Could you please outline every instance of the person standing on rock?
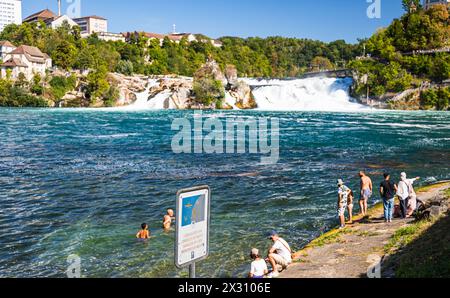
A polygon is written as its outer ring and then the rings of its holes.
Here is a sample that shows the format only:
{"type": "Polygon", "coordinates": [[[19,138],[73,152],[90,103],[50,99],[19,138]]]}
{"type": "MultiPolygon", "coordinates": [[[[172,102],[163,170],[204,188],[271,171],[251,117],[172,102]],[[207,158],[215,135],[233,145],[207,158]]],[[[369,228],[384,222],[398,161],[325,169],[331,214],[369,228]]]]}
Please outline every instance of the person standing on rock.
{"type": "Polygon", "coordinates": [[[393,183],[390,179],[390,174],[385,172],[384,177],[385,180],[380,184],[380,193],[383,200],[385,222],[387,223],[391,223],[393,219],[395,200],[395,196],[398,190],[398,189],[397,185],[393,183]]]}
{"type": "Polygon", "coordinates": [[[344,185],[343,179],[339,179],[337,183],[338,189],[338,214],[340,222],[340,229],[346,228],[345,227],[345,212],[348,207],[348,198],[351,193],[351,191],[348,187],[344,185]]]}
{"type": "Polygon", "coordinates": [[[360,171],[359,175],[361,180],[360,183],[360,196],[361,194],[360,201],[360,206],[361,214],[364,218],[367,215],[368,211],[368,202],[371,197],[373,193],[373,186],[371,178],[369,176],[368,177],[364,171],[360,171]]]}
{"type": "Polygon", "coordinates": [[[407,209],[409,198],[409,188],[405,178],[401,177],[401,179],[398,185],[397,195],[399,199],[400,203],[400,215],[402,219],[406,219],[407,218],[407,214],[408,208],[407,209]]]}
{"type": "Polygon", "coordinates": [[[414,185],[415,181],[420,180],[420,176],[413,179],[407,179],[407,175],[404,171],[401,175],[401,180],[399,183],[399,197],[404,200],[401,203],[401,208],[402,216],[408,217],[412,216],[415,211],[417,207],[417,195],[414,189],[414,185]]]}

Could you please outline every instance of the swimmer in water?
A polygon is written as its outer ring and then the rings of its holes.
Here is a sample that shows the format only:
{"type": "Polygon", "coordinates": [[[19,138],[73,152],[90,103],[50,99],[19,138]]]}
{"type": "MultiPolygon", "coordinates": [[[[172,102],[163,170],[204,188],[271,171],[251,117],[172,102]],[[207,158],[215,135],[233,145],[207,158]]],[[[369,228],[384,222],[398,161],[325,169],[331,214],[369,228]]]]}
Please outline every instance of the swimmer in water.
{"type": "Polygon", "coordinates": [[[136,238],[142,240],[151,238],[150,237],[150,232],[146,223],[143,223],[141,226],[141,230],[136,234],[136,238]]]}
{"type": "Polygon", "coordinates": [[[164,216],[163,223],[163,229],[167,231],[171,229],[172,222],[175,218],[174,215],[174,211],[172,209],[168,209],[167,212],[168,213],[164,216]]]}

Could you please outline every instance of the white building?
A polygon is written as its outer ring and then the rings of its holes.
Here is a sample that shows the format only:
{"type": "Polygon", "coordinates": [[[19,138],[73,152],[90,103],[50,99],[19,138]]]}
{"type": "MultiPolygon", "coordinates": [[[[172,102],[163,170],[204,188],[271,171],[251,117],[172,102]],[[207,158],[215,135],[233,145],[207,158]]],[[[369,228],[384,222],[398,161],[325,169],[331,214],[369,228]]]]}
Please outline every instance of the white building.
{"type": "Polygon", "coordinates": [[[450,0],[424,0],[424,7],[425,9],[429,9],[432,6],[438,4],[449,4],[450,2],[450,0]]]}
{"type": "Polygon", "coordinates": [[[62,16],[51,18],[45,20],[46,25],[51,28],[54,29],[56,29],[60,27],[65,23],[67,23],[71,28],[79,25],[71,19],[71,18],[66,15],[62,15],[62,16]]]}
{"type": "Polygon", "coordinates": [[[22,22],[22,1],[20,0],[0,0],[0,32],[8,25],[12,24],[16,24],[20,25],[22,22]]]}
{"type": "Polygon", "coordinates": [[[38,48],[25,45],[23,45],[13,49],[11,52],[5,54],[3,64],[0,65],[1,77],[5,77],[10,69],[12,78],[15,79],[19,77],[20,73],[24,74],[27,80],[31,80],[35,74],[39,74],[43,77],[46,73],[46,71],[52,67],[52,61],[50,57],[46,54],[41,52],[38,48]]]}
{"type": "Polygon", "coordinates": [[[7,54],[11,52],[15,49],[16,49],[16,46],[11,43],[12,42],[6,41],[0,41],[0,57],[1,61],[5,61],[6,54],[7,54]]]}
{"type": "Polygon", "coordinates": [[[120,41],[125,42],[126,40],[125,36],[123,34],[119,33],[104,32],[101,32],[97,33],[97,35],[100,40],[109,41],[120,41]]]}
{"type": "Polygon", "coordinates": [[[93,34],[94,33],[103,33],[101,32],[107,33],[108,31],[108,22],[105,18],[97,16],[88,16],[86,17],[85,17],[73,19],[80,27],[82,36],[88,36],[93,34]]]}
{"type": "Polygon", "coordinates": [[[49,27],[53,29],[56,29],[61,26],[66,22],[71,27],[77,26],[79,25],[75,22],[69,17],[67,15],[63,15],[59,16],[54,13],[50,10],[49,9],[45,9],[45,10],[40,11],[27,17],[22,21],[25,23],[36,23],[41,22],[41,21],[45,23],[47,27],[49,27]]]}

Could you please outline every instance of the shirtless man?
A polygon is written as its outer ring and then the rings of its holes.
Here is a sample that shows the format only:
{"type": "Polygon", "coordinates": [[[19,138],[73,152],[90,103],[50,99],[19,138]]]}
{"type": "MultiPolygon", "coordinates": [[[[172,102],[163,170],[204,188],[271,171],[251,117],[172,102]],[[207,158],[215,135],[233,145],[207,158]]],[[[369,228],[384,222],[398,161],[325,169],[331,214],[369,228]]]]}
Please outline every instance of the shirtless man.
{"type": "Polygon", "coordinates": [[[373,186],[371,178],[367,176],[365,172],[361,171],[359,175],[361,179],[360,190],[361,191],[360,206],[362,216],[366,216],[368,212],[368,202],[371,197],[373,193],[373,186]]]}
{"type": "Polygon", "coordinates": [[[167,212],[168,213],[164,216],[163,223],[163,227],[166,231],[170,230],[172,223],[172,222],[175,218],[174,215],[174,211],[172,209],[168,209],[167,212]]]}

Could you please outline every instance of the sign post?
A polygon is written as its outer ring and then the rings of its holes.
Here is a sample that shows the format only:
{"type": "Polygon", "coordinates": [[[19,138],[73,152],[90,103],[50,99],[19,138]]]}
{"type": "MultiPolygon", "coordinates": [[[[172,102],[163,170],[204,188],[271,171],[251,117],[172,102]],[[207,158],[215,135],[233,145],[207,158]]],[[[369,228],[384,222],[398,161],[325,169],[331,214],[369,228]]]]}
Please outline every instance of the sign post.
{"type": "Polygon", "coordinates": [[[195,267],[195,263],[207,258],[209,254],[210,203],[211,197],[211,192],[209,186],[201,186],[193,188],[181,190],[177,193],[176,212],[176,230],[175,253],[175,264],[177,268],[184,268],[189,266],[189,272],[190,278],[196,278],[195,267]]]}

